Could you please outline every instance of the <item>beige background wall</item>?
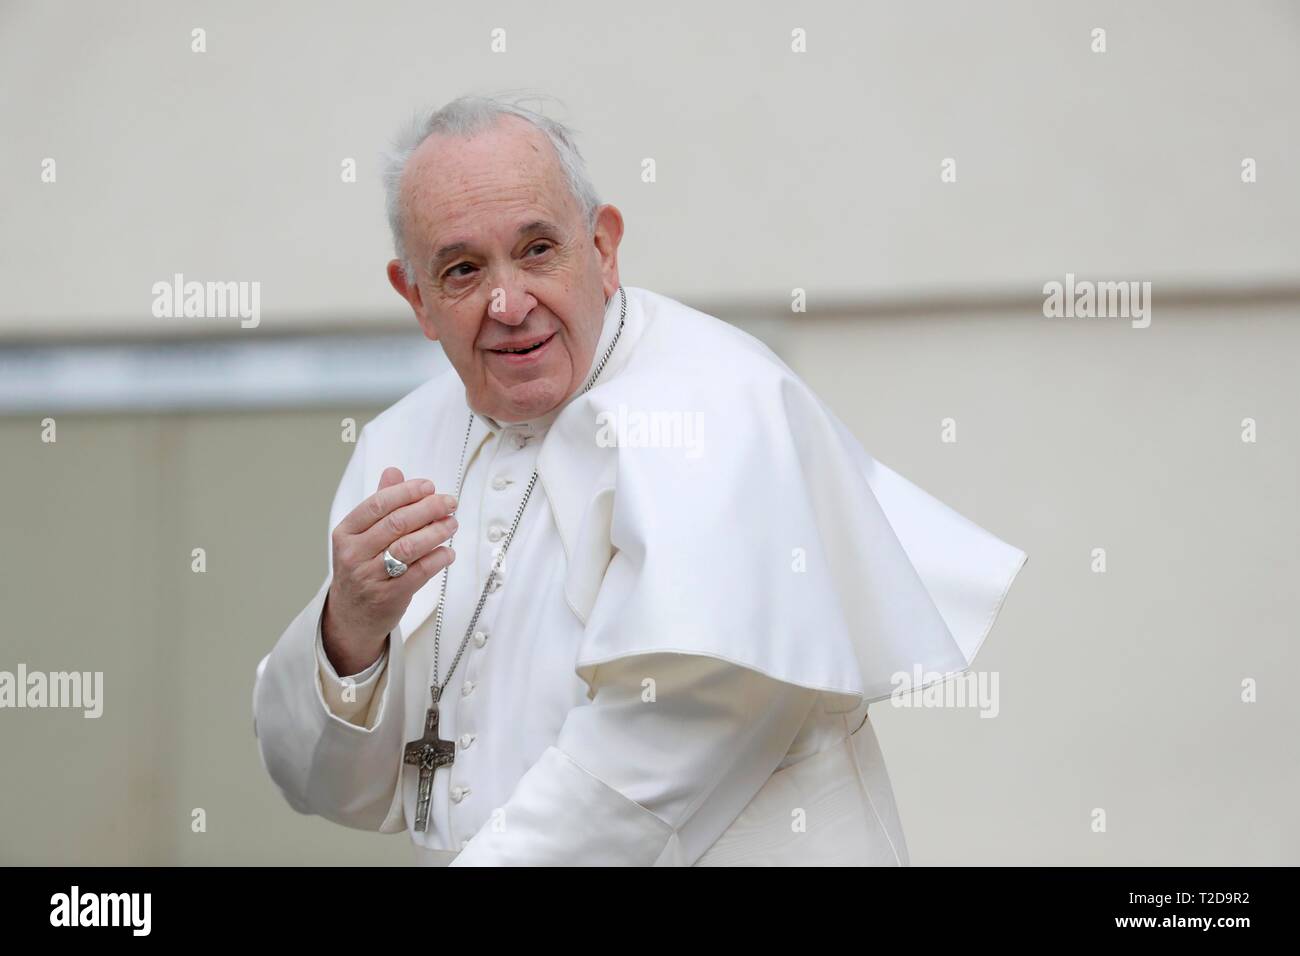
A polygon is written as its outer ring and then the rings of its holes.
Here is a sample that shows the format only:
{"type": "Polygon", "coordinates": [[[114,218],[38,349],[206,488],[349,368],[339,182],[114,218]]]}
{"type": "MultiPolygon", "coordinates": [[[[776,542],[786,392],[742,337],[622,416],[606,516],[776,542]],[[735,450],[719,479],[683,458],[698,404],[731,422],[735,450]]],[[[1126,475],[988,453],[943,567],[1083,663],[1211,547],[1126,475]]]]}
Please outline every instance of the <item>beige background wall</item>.
{"type": "MultiPolygon", "coordinates": [[[[1300,301],[1297,165],[1300,16],[1293,4],[907,4],[637,8],[635,22],[584,1],[564,16],[530,5],[435,17],[421,4],[201,8],[17,3],[0,6],[0,375],[16,374],[20,346],[269,336],[347,329],[358,335],[410,326],[381,275],[387,242],[373,158],[403,115],[463,91],[531,86],[561,98],[601,192],[628,217],[623,279],[710,310],[763,337],[812,383],[878,458],[1031,556],[977,665],[1000,674],[1001,712],[872,708],[917,863],[1300,863],[1297,643],[1300,301]],[[240,332],[229,320],[152,320],[149,285],[174,273],[263,282],[263,327],[240,332]],[[1088,278],[1155,282],[1153,322],[1042,318],[1040,286],[1069,270],[1088,278]],[[790,288],[809,289],[810,314],[788,314],[790,288]],[[507,27],[509,53],[486,52],[492,26],[507,27]],[[362,162],[357,185],[338,182],[343,156],[362,162]],[[189,53],[191,27],[207,27],[209,53],[189,53]],[[58,158],[59,183],[38,182],[42,157],[58,158]],[[1107,27],[1109,52],[1088,52],[1091,27],[1107,27]],[[809,53],[788,52],[792,27],[809,30],[809,53]],[[1239,182],[1243,156],[1259,159],[1260,182],[1239,182]],[[940,184],[939,161],[957,157],[959,182],[940,184]],[[659,182],[639,182],[643,157],[658,159],[659,182]],[[1092,808],[1107,809],[1108,833],[1089,831],[1092,808]],[[958,442],[939,441],[940,420],[957,420],[958,442]],[[1258,703],[1240,702],[1244,678],[1258,680],[1258,703]],[[1258,420],[1258,442],[1239,439],[1245,417],[1258,420]],[[1107,549],[1107,574],[1089,570],[1096,547],[1107,549]]],[[[387,403],[302,403],[301,407],[135,411],[59,406],[57,443],[40,442],[40,409],[0,413],[0,669],[104,670],[105,714],[0,709],[0,863],[409,862],[406,838],[361,834],[291,813],[260,769],[250,718],[252,670],[325,573],[327,508],[350,448],[338,439],[341,418],[369,419],[387,403]],[[206,548],[208,572],[190,572],[192,548],[206,548]],[[207,833],[190,832],[193,808],[207,811],[207,833]]]]}
{"type": "Polygon", "coordinates": [[[405,317],[375,261],[387,243],[376,161],[398,124],[423,105],[472,91],[537,88],[563,101],[553,111],[576,127],[597,188],[627,214],[626,256],[643,286],[715,302],[786,303],[794,285],[815,290],[814,302],[1014,290],[1029,295],[1065,271],[1190,284],[1249,284],[1296,276],[1296,89],[1300,87],[1300,8],[1286,0],[1229,6],[1211,0],[1042,4],[1033,0],[876,2],[643,4],[624,9],[591,0],[552,6],[518,2],[449,9],[421,2],[164,4],[19,3],[0,4],[0,115],[6,118],[0,189],[8,227],[0,233],[0,328],[21,334],[133,329],[178,335],[230,330],[230,324],[152,320],[150,286],[172,274],[263,282],[264,332],[405,317]],[[42,157],[59,161],[60,183],[52,188],[38,181],[42,157]],[[1238,180],[1242,157],[1257,159],[1260,181],[1247,189],[1238,180]],[[356,184],[340,183],[340,162],[350,156],[359,164],[356,184]],[[1107,53],[1089,52],[1093,27],[1107,29],[1107,53]],[[190,53],[190,31],[206,29],[208,53],[190,53]],[[508,52],[490,53],[490,30],[504,28],[508,52]],[[956,159],[958,182],[941,184],[938,165],[956,159]],[[794,28],[807,30],[807,54],[789,52],[794,28]],[[657,161],[657,183],[641,183],[641,162],[657,161]]]}

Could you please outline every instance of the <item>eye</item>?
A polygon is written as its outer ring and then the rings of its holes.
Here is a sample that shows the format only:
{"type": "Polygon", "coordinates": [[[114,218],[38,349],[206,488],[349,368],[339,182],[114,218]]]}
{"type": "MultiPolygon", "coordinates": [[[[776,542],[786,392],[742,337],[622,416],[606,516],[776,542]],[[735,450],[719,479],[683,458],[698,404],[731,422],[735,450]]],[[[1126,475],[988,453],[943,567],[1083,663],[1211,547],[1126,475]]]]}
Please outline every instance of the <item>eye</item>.
{"type": "Polygon", "coordinates": [[[459,273],[455,271],[463,268],[474,269],[473,265],[466,262],[461,262],[451,267],[443,273],[443,278],[457,278],[464,277],[468,273],[459,273]]]}
{"type": "Polygon", "coordinates": [[[543,251],[551,249],[551,243],[542,241],[533,244],[525,251],[530,252],[535,249],[541,248],[543,251]]]}

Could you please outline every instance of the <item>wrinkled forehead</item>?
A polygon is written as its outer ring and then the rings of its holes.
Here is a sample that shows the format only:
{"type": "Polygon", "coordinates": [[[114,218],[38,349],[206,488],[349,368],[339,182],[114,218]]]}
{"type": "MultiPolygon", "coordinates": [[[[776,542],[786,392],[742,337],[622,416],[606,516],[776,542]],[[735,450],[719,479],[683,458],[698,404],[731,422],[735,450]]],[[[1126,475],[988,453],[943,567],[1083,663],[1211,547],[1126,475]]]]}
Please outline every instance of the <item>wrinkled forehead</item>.
{"type": "Polygon", "coordinates": [[[448,231],[468,225],[486,225],[500,218],[502,227],[513,227],[515,218],[528,215],[557,222],[569,221],[577,207],[568,188],[556,152],[544,133],[523,120],[508,116],[493,126],[469,136],[435,134],[424,141],[411,156],[403,175],[402,188],[407,234],[418,242],[427,242],[448,231]]]}

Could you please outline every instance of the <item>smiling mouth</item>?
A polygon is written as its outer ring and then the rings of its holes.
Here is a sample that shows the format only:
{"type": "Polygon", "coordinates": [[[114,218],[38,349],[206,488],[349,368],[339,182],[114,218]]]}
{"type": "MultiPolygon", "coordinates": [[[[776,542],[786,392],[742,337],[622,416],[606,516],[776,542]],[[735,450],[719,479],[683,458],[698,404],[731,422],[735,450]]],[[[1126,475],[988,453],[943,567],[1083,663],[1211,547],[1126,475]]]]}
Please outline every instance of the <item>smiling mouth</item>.
{"type": "Polygon", "coordinates": [[[527,355],[541,348],[553,338],[555,333],[550,333],[552,334],[528,346],[517,348],[490,349],[491,352],[502,355],[527,355]]]}

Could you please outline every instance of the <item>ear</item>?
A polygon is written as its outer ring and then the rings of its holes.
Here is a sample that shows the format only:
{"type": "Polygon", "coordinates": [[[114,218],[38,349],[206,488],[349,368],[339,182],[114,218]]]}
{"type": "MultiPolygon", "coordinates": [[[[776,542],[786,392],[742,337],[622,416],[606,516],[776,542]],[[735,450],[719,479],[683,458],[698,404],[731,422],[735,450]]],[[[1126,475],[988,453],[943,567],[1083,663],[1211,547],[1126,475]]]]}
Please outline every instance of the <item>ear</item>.
{"type": "Polygon", "coordinates": [[[624,231],[624,222],[620,211],[611,204],[605,204],[598,209],[594,230],[593,241],[600,259],[600,265],[604,295],[607,299],[614,294],[620,284],[617,257],[618,248],[624,231]]]}
{"type": "Polygon", "coordinates": [[[417,281],[408,281],[399,259],[392,259],[387,265],[387,275],[390,283],[395,290],[411,307],[426,337],[436,342],[438,336],[436,330],[425,314],[425,308],[417,281]]]}

